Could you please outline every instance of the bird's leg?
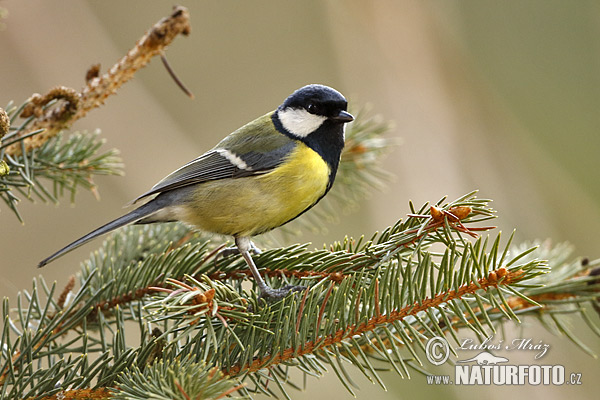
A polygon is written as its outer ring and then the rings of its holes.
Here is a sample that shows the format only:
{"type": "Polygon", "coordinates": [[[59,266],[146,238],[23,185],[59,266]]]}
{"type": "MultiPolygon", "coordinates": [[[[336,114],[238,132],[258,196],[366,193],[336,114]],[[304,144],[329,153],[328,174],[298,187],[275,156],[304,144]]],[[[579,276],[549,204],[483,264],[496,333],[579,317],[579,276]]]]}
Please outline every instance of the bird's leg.
{"type": "Polygon", "coordinates": [[[238,237],[234,239],[239,253],[244,257],[260,291],[260,295],[259,298],[261,298],[268,302],[279,300],[286,296],[291,292],[294,292],[306,290],[305,286],[287,285],[279,289],[274,289],[267,285],[260,274],[250,254],[250,250],[257,248],[255,247],[248,237],[238,237]]]}
{"type": "MultiPolygon", "coordinates": [[[[232,247],[227,247],[223,249],[218,253],[217,257],[222,257],[224,258],[233,255],[237,255],[241,253],[238,247],[236,246],[230,246],[232,247]]],[[[261,254],[262,252],[251,240],[250,243],[250,248],[249,250],[255,254],[261,254]]]]}

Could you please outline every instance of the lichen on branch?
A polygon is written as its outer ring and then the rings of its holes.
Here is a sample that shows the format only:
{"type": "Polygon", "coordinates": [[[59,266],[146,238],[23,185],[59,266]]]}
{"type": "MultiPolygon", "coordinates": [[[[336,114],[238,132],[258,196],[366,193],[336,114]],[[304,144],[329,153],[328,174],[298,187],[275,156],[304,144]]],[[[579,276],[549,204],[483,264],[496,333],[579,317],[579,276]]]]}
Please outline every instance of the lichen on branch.
{"type": "MultiPolygon", "coordinates": [[[[163,53],[166,49],[179,34],[188,36],[191,30],[189,11],[184,7],[176,6],[170,15],[160,20],[142,36],[131,50],[105,73],[100,75],[96,65],[91,66],[92,73],[87,73],[87,84],[80,93],[73,89],[64,87],[57,87],[52,89],[45,95],[34,94],[20,116],[24,118],[34,116],[35,120],[20,134],[24,135],[43,128],[43,132],[25,140],[25,150],[29,151],[40,147],[48,140],[77,120],[85,116],[89,111],[102,105],[109,96],[115,93],[121,86],[132,78],[137,71],[147,65],[152,58],[163,53]],[[41,108],[53,100],[63,100],[54,107],[45,110],[41,108]]],[[[17,155],[21,153],[21,146],[16,144],[7,148],[6,153],[10,155],[17,155]]]]}

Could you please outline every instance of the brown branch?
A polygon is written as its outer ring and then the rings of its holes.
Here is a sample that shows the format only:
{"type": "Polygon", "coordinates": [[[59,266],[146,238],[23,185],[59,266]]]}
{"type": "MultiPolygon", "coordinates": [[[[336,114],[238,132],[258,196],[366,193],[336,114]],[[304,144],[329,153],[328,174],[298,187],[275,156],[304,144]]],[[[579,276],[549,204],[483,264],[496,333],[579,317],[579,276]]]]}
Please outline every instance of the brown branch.
{"type": "MultiPolygon", "coordinates": [[[[278,269],[274,270],[270,269],[266,269],[262,271],[262,275],[270,277],[278,277],[282,276],[290,277],[294,277],[299,279],[311,277],[317,277],[326,278],[337,283],[341,282],[347,275],[346,275],[341,272],[333,272],[333,273],[321,271],[299,271],[284,269],[278,269]]],[[[246,268],[238,270],[233,270],[226,272],[219,271],[209,274],[208,277],[213,280],[234,279],[244,279],[251,276],[250,270],[246,268]]]]}
{"type": "MultiPolygon", "coordinates": [[[[568,299],[577,297],[577,295],[572,293],[547,293],[543,294],[527,296],[532,300],[540,304],[546,303],[550,301],[554,301],[568,299]]],[[[537,307],[536,304],[530,303],[519,297],[515,296],[507,299],[507,303],[512,310],[521,310],[530,308],[537,307]]]]}
{"type": "MultiPolygon", "coordinates": [[[[4,109],[0,108],[0,147],[2,144],[2,138],[9,132],[10,126],[10,120],[7,114],[4,109]]],[[[10,167],[4,160],[0,159],[0,177],[7,175],[10,171],[10,167]]]]}
{"type": "Polygon", "coordinates": [[[219,400],[240,389],[246,386],[246,383],[244,382],[240,384],[239,384],[228,389],[222,393],[217,397],[213,400],[219,400]]]}
{"type": "MultiPolygon", "coordinates": [[[[543,293],[545,294],[533,295],[529,295],[528,298],[532,301],[528,301],[521,297],[515,296],[507,297],[506,302],[511,310],[523,310],[538,307],[535,302],[544,306],[537,311],[542,312],[547,311],[549,302],[575,298],[578,294],[570,293],[543,293]]],[[[377,340],[372,339],[370,344],[360,345],[362,352],[369,353],[374,351],[372,345],[382,351],[385,351],[377,340]]],[[[484,308],[486,313],[497,311],[501,311],[497,308],[492,306],[484,308]]],[[[492,271],[487,279],[498,279],[495,271],[492,271]]],[[[460,317],[453,317],[450,322],[453,324],[461,321],[460,317]]],[[[442,329],[447,325],[443,321],[439,323],[442,329]]],[[[382,343],[385,345],[389,343],[389,339],[385,338],[382,343]]],[[[358,305],[356,308],[356,318],[358,321],[358,305]]],[[[466,318],[469,323],[474,322],[472,318],[466,318]]],[[[474,310],[476,312],[480,311],[479,307],[475,307],[474,310]]],[[[420,329],[419,332],[423,333],[424,329],[420,329]]],[[[353,353],[358,350],[352,349],[353,353]]],[[[501,308],[505,308],[502,304],[501,308]]],[[[358,298],[360,298],[361,291],[358,298]]]]}
{"type": "Polygon", "coordinates": [[[28,103],[23,109],[20,115],[21,118],[28,118],[34,115],[39,121],[44,120],[48,121],[53,120],[57,125],[62,124],[66,124],[69,120],[77,111],[79,107],[80,95],[76,90],[63,86],[58,86],[51,89],[44,96],[36,93],[29,98],[28,103]],[[63,106],[51,110],[44,116],[44,107],[54,100],[65,100],[63,106]]]}
{"type": "MultiPolygon", "coordinates": [[[[97,389],[81,389],[62,391],[55,394],[51,396],[37,397],[34,399],[41,400],[102,400],[111,398],[113,394],[109,389],[105,388],[99,388],[97,389]]],[[[32,400],[35,398],[31,397],[27,400],[32,400]]]]}
{"type": "Polygon", "coordinates": [[[187,394],[184,389],[181,385],[176,378],[174,378],[174,382],[176,386],[180,393],[184,396],[186,400],[191,400],[191,398],[187,394]]]}
{"type": "Polygon", "coordinates": [[[137,289],[133,292],[130,292],[113,298],[109,300],[103,300],[99,302],[94,306],[93,310],[90,314],[90,316],[93,316],[99,311],[105,312],[114,308],[119,305],[125,304],[140,299],[150,292],[156,291],[156,286],[160,285],[155,285],[137,289]]]}
{"type": "Polygon", "coordinates": [[[297,348],[288,348],[274,356],[261,357],[248,364],[242,365],[236,365],[222,371],[227,376],[236,376],[242,373],[255,372],[261,369],[275,365],[303,355],[312,353],[320,348],[333,345],[356,335],[360,335],[373,330],[379,325],[391,323],[428,309],[475,292],[481,289],[485,290],[491,287],[496,287],[500,285],[506,285],[520,281],[525,273],[521,270],[509,272],[503,267],[492,274],[468,285],[464,285],[457,290],[452,290],[441,293],[430,299],[424,299],[420,304],[416,303],[380,316],[375,316],[360,324],[340,329],[334,333],[305,343],[297,348]]]}
{"type": "Polygon", "coordinates": [[[9,132],[10,126],[10,120],[7,114],[4,109],[0,108],[0,145],[1,143],[1,139],[9,132]]]}
{"type": "MultiPolygon", "coordinates": [[[[115,93],[125,83],[131,79],[138,70],[146,66],[153,56],[161,55],[165,48],[180,34],[187,36],[191,30],[189,12],[185,7],[176,6],[171,14],[159,21],[139,39],[133,48],[106,73],[100,76],[94,65],[87,75],[87,84],[80,93],[70,88],[60,87],[52,89],[44,96],[37,94],[32,96],[23,116],[37,116],[27,131],[23,131],[22,135],[42,128],[46,131],[25,140],[26,151],[42,146],[46,141],[56,135],[60,131],[86,115],[89,111],[102,105],[109,96],[115,93]],[[41,107],[54,99],[64,99],[63,104],[45,112],[41,107]]],[[[7,148],[7,155],[17,155],[21,154],[21,147],[18,143],[7,148]]]]}
{"type": "Polygon", "coordinates": [[[304,294],[298,311],[298,314],[296,322],[296,328],[295,330],[297,334],[299,332],[299,328],[302,318],[305,305],[307,297],[308,297],[309,290],[304,290],[304,294]]]}
{"type": "Polygon", "coordinates": [[[60,309],[64,308],[65,303],[68,296],[75,284],[75,276],[71,275],[73,276],[70,276],[68,281],[66,285],[60,295],[57,301],[57,305],[60,309]]]}

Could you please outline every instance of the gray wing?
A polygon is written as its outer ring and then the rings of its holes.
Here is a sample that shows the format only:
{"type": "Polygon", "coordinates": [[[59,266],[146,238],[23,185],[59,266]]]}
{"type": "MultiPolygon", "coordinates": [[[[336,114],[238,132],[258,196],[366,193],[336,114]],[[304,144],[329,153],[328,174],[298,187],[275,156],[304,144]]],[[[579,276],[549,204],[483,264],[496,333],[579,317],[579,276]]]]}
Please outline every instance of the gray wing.
{"type": "Polygon", "coordinates": [[[289,140],[281,146],[266,152],[250,151],[243,154],[235,154],[235,149],[229,150],[218,147],[189,162],[160,181],[148,191],[135,199],[134,203],[147,196],[194,184],[202,183],[208,181],[231,178],[238,178],[262,174],[266,173],[282,163],[296,145],[294,141],[289,140]]]}

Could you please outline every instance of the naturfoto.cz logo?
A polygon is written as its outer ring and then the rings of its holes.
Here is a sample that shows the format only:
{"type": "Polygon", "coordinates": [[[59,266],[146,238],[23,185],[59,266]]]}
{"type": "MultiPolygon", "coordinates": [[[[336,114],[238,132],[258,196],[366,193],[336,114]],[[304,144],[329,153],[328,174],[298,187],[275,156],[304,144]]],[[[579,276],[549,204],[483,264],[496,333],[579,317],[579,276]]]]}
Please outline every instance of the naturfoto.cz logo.
{"type": "MultiPolygon", "coordinates": [[[[486,349],[475,356],[470,358],[456,361],[454,379],[447,375],[427,375],[427,384],[444,385],[558,385],[581,385],[581,373],[574,373],[566,374],[564,365],[511,365],[508,358],[495,355],[488,351],[493,345],[486,345],[492,338],[488,338],[483,344],[465,347],[470,339],[462,342],[456,350],[477,350],[486,349]]],[[[426,345],[426,357],[434,365],[440,365],[446,362],[451,351],[450,346],[445,338],[437,336],[430,339],[426,345]]],[[[542,343],[537,345],[535,349],[522,347],[521,350],[538,350],[534,358],[538,359],[544,356],[550,346],[542,343]]],[[[516,350],[514,343],[506,346],[505,350],[516,350]]],[[[518,339],[519,343],[530,343],[531,339],[518,339]]],[[[495,350],[501,350],[499,346],[494,346],[495,350]]]]}

